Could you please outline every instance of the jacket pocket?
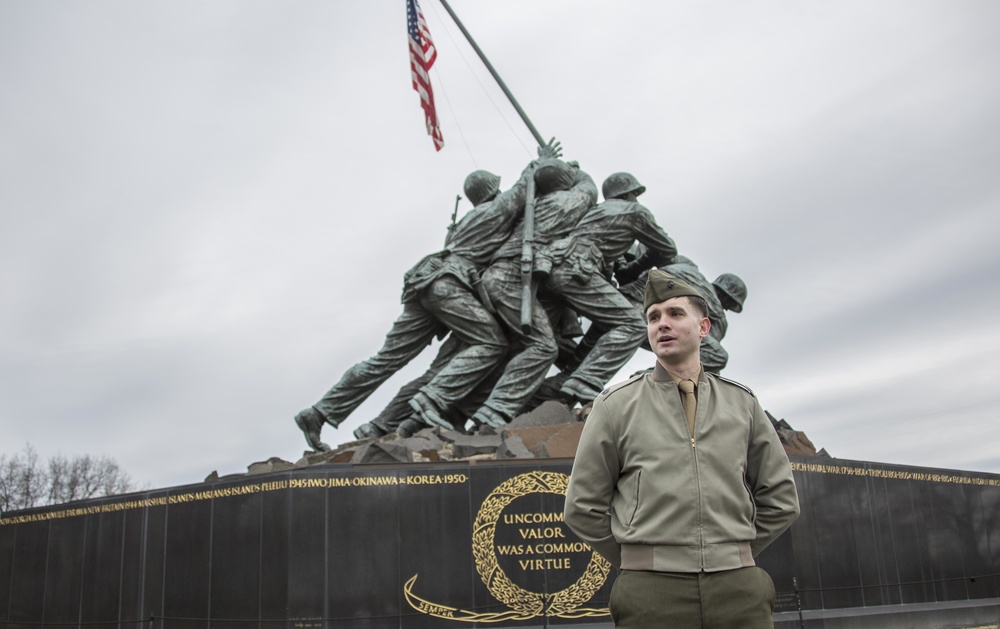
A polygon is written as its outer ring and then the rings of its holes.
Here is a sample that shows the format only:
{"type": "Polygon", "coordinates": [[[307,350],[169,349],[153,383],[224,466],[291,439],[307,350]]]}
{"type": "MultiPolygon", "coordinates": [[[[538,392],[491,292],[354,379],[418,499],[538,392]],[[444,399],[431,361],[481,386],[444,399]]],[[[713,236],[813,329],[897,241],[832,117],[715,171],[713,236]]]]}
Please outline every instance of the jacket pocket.
{"type": "Polygon", "coordinates": [[[628,526],[631,527],[637,513],[639,504],[641,482],[641,470],[638,470],[635,476],[634,489],[632,496],[632,507],[628,522],[628,526]]]}
{"type": "Polygon", "coordinates": [[[618,484],[612,498],[612,511],[620,525],[626,529],[631,529],[639,508],[641,470],[635,470],[619,478],[618,484]]]}
{"type": "Polygon", "coordinates": [[[750,521],[752,523],[756,522],[757,515],[756,510],[756,504],[752,490],[747,482],[745,474],[743,478],[743,483],[744,489],[746,493],[751,512],[751,516],[750,521]]]}

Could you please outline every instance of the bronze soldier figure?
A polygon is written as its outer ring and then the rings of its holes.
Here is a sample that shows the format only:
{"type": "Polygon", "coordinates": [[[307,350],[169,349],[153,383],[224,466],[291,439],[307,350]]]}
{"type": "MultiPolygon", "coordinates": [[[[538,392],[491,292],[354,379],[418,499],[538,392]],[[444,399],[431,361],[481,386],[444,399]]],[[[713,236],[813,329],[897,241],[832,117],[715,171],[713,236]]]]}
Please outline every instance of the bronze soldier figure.
{"type": "MultiPolygon", "coordinates": [[[[483,273],[483,283],[499,318],[522,349],[511,358],[488,398],[472,416],[474,423],[501,427],[514,418],[541,384],[557,355],[557,348],[547,313],[537,301],[531,304],[531,331],[526,333],[521,327],[522,281],[520,262],[524,233],[524,225],[519,225],[509,239],[496,253],[493,264],[483,273]]],[[[542,247],[569,234],[582,216],[596,202],[597,190],[591,177],[574,165],[554,159],[540,161],[535,178],[536,188],[533,246],[542,247]]]]}
{"type": "MultiPolygon", "coordinates": [[[[443,337],[449,330],[463,345],[430,381],[421,386],[414,400],[427,407],[446,407],[467,395],[507,352],[507,341],[502,329],[476,293],[479,270],[507,240],[523,210],[527,178],[532,175],[536,163],[531,163],[511,190],[499,193],[499,177],[486,171],[475,171],[466,178],[465,195],[476,205],[455,226],[448,237],[445,249],[424,258],[404,275],[403,312],[393,325],[381,349],[372,357],[355,365],[314,405],[300,412],[294,419],[313,450],[328,450],[328,446],[319,440],[324,423],[336,427],[388,378],[415,357],[437,336],[443,337]]],[[[552,148],[541,147],[539,155],[548,156],[552,148]]]]}
{"type": "Polygon", "coordinates": [[[651,211],[635,200],[646,190],[632,174],[621,172],[608,176],[602,186],[605,201],[587,211],[569,237],[554,244],[549,250],[554,266],[544,285],[545,295],[564,304],[586,318],[604,332],[570,376],[561,384],[560,391],[565,400],[587,402],[596,398],[610,378],[630,359],[642,341],[645,329],[642,314],[610,281],[610,268],[637,240],[647,248],[649,255],[664,260],[671,260],[677,252],[674,242],[657,223],[651,211]]]}

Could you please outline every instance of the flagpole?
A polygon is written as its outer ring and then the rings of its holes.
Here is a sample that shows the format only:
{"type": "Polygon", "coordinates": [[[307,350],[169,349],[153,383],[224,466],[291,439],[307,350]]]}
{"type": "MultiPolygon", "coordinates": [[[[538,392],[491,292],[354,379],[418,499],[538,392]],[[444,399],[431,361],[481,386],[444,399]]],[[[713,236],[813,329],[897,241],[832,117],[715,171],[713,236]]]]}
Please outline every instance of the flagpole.
{"type": "MultiPolygon", "coordinates": [[[[522,294],[520,309],[520,326],[523,334],[530,334],[532,330],[534,293],[533,266],[535,184],[534,177],[529,177],[527,184],[523,224],[522,251],[520,263],[521,268],[522,294]]],[[[534,137],[540,147],[547,147],[546,143],[488,59],[450,6],[447,0],[440,1],[498,84],[534,137]]]]}
{"type": "Polygon", "coordinates": [[[544,147],[546,144],[541,135],[529,119],[526,114],[490,62],[459,19],[446,0],[439,0],[469,42],[511,103],[536,140],[539,146],[544,147]]]}

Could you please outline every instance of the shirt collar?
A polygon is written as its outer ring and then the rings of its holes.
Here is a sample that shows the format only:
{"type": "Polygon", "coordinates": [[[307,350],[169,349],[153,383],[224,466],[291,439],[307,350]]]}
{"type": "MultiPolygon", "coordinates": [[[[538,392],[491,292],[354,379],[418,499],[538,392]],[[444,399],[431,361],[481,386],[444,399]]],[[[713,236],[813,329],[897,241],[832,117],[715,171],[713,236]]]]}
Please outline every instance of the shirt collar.
{"type": "MultiPolygon", "coordinates": [[[[657,359],[651,376],[654,381],[661,382],[672,382],[677,383],[682,379],[667,371],[657,359]]],[[[693,378],[697,384],[701,382],[705,379],[704,368],[701,367],[697,375],[693,378]]]]}

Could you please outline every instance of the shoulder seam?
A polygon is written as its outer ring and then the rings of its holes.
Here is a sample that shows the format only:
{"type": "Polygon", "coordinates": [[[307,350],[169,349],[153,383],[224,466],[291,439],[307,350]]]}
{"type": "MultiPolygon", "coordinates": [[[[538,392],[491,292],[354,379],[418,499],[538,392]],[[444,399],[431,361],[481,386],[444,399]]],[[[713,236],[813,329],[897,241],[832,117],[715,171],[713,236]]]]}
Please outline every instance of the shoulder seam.
{"type": "Polygon", "coordinates": [[[624,382],[618,383],[604,389],[597,399],[607,399],[612,394],[641,379],[646,374],[640,373],[633,376],[624,382]]]}
{"type": "Polygon", "coordinates": [[[717,374],[713,374],[716,378],[722,381],[733,385],[738,387],[742,389],[751,395],[751,396],[756,397],[753,391],[747,386],[743,384],[738,382],[721,376],[717,374]]]}

